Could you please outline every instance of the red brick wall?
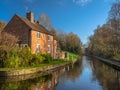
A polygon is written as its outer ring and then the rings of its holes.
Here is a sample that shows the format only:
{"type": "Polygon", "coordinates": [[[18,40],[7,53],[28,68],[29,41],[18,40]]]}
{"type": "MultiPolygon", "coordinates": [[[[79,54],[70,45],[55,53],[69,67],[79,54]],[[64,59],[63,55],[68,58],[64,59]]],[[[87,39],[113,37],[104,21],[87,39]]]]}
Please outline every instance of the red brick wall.
{"type": "Polygon", "coordinates": [[[48,41],[48,35],[44,33],[40,33],[41,35],[40,34],[40,39],[37,38],[37,31],[33,30],[29,30],[31,29],[22,21],[20,20],[22,19],[17,18],[19,17],[15,15],[7,25],[4,30],[4,31],[9,33],[17,37],[21,42],[21,44],[28,44],[30,46],[32,53],[36,53],[36,48],[37,44],[40,44],[41,53],[48,53],[48,45],[50,45],[51,49],[50,55],[51,54],[53,57],[54,55],[54,38],[51,34],[50,39],[50,41],[48,41]]]}
{"type": "Polygon", "coordinates": [[[40,32],[40,38],[37,38],[37,31],[33,30],[31,30],[31,51],[34,53],[36,53],[36,48],[37,44],[40,44],[40,49],[41,53],[48,53],[48,45],[50,45],[51,49],[51,53],[50,53],[53,57],[53,36],[51,36],[50,41],[48,41],[48,37],[47,34],[43,33],[40,32]]]}
{"type": "Polygon", "coordinates": [[[54,55],[54,59],[58,58],[57,57],[57,42],[58,41],[54,40],[54,50],[53,48],[54,55]],[[55,51],[55,49],[56,49],[56,50],[55,51]]]}
{"type": "Polygon", "coordinates": [[[7,25],[4,30],[4,32],[10,33],[11,34],[15,36],[20,40],[22,44],[29,44],[30,46],[30,40],[29,35],[30,37],[30,30],[29,32],[30,28],[23,22],[15,15],[7,25]]]}

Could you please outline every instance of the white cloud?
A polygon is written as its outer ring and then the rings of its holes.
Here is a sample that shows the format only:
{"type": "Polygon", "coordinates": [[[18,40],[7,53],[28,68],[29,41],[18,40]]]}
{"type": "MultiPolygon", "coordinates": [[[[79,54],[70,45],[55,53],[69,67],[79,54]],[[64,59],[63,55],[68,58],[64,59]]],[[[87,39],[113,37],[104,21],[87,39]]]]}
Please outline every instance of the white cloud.
{"type": "Polygon", "coordinates": [[[79,5],[83,6],[91,2],[93,0],[73,0],[73,3],[79,4],[79,5]]]}

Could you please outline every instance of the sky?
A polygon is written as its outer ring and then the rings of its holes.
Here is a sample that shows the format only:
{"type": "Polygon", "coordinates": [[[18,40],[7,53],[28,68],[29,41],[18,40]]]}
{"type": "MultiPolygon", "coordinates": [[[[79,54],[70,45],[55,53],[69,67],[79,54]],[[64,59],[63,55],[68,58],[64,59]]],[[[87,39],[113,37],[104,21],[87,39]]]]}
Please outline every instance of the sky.
{"type": "Polygon", "coordinates": [[[58,30],[62,30],[66,32],[67,33],[73,32],[79,36],[83,44],[87,43],[88,39],[88,37],[94,33],[94,31],[98,25],[102,25],[107,21],[108,15],[110,9],[112,4],[115,0],[1,0],[0,5],[0,20],[5,21],[7,24],[13,16],[15,14],[17,14],[23,17],[26,17],[26,12],[32,11],[33,12],[35,16],[35,20],[38,20],[39,16],[43,13],[48,15],[50,18],[52,22],[53,27],[58,30]]]}

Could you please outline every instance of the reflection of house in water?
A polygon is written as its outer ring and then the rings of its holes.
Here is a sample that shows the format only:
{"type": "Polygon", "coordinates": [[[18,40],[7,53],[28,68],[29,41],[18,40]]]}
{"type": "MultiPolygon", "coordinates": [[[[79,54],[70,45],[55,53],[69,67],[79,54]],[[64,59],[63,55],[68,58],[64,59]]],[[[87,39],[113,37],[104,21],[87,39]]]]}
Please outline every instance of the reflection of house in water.
{"type": "Polygon", "coordinates": [[[58,77],[65,72],[65,68],[63,68],[59,70],[52,73],[52,78],[49,80],[45,82],[40,84],[41,83],[36,83],[33,85],[31,85],[31,90],[55,90],[55,87],[58,82],[58,77]]]}
{"type": "Polygon", "coordinates": [[[31,74],[26,76],[27,75],[16,77],[9,77],[0,79],[0,90],[55,90],[55,87],[58,82],[58,77],[62,75],[65,71],[65,67],[61,67],[61,68],[58,69],[58,68],[55,70],[45,72],[47,73],[43,72],[44,73],[40,72],[42,73],[31,74]]]}

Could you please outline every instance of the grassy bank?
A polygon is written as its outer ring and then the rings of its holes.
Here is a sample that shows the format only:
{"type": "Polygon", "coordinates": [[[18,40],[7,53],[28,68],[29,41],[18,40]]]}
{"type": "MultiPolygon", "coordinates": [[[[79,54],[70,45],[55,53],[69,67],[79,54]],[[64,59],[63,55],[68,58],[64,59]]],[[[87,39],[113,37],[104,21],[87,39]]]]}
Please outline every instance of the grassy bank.
{"type": "Polygon", "coordinates": [[[73,63],[76,62],[77,59],[80,58],[80,55],[75,54],[70,52],[67,52],[68,54],[69,61],[73,63]]]}
{"type": "Polygon", "coordinates": [[[62,60],[58,59],[55,60],[53,59],[52,58],[50,55],[46,54],[39,54],[41,53],[37,54],[32,54],[29,49],[30,48],[24,48],[18,51],[14,51],[16,50],[11,51],[6,54],[3,54],[3,56],[1,60],[0,59],[1,63],[0,61],[1,66],[0,71],[4,71],[17,70],[29,69],[32,68],[41,67],[54,65],[61,64],[68,62],[74,63],[80,56],[73,53],[67,52],[68,53],[68,57],[66,60],[66,58],[62,60]]]}
{"type": "Polygon", "coordinates": [[[14,68],[0,68],[0,71],[5,71],[18,70],[28,69],[33,68],[41,67],[45,66],[49,66],[53,65],[62,64],[67,62],[69,61],[59,60],[54,60],[49,63],[43,63],[38,65],[34,65],[26,67],[22,67],[14,68]]]}

